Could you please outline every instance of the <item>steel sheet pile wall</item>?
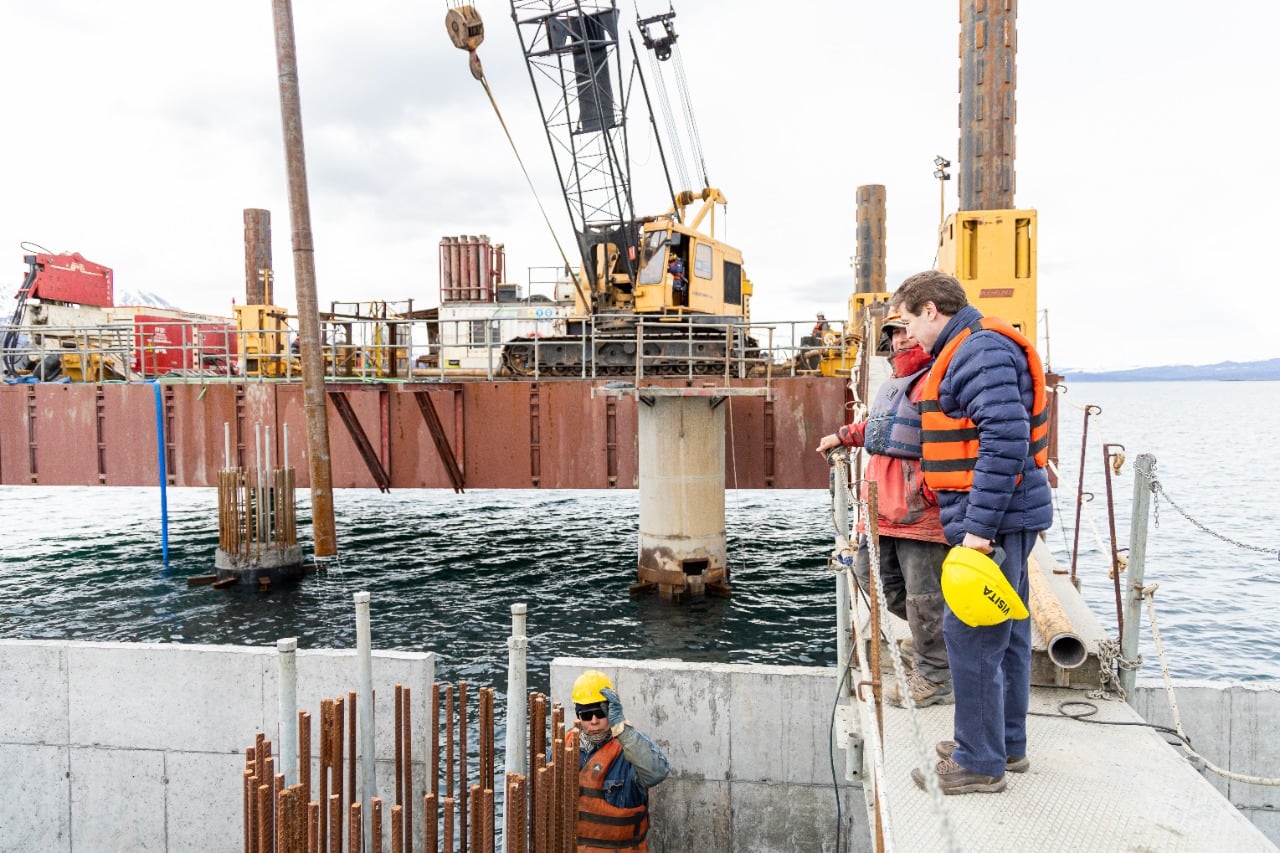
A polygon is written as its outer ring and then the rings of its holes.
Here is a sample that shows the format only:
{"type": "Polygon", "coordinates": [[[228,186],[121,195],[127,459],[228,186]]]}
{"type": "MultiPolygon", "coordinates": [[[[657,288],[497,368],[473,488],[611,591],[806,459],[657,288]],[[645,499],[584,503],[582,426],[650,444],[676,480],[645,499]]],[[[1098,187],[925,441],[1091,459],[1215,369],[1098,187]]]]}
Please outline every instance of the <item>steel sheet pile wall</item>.
{"type": "MultiPolygon", "coordinates": [[[[0,647],[0,760],[12,789],[23,793],[0,804],[0,850],[105,850],[242,851],[242,774],[246,733],[278,731],[278,657],[275,648],[3,640],[0,647]]],[[[375,687],[379,696],[392,697],[396,683],[412,687],[412,740],[425,744],[435,655],[427,653],[377,652],[374,656],[375,687]]],[[[298,651],[297,695],[300,707],[309,707],[357,682],[354,651],[298,651]]],[[[376,719],[378,790],[395,790],[394,715],[383,713],[376,719]]],[[[425,780],[423,757],[415,749],[411,767],[419,791],[425,780]]],[[[318,754],[313,753],[312,778],[319,779],[318,754]]]]}
{"type": "MultiPolygon", "coordinates": [[[[461,382],[447,387],[424,383],[346,383],[338,385],[395,489],[454,487],[414,395],[430,394],[468,488],[636,488],[638,473],[636,402],[591,396],[597,381],[461,382]]],[[[153,389],[139,384],[0,385],[0,484],[154,486],[157,480],[153,389]]],[[[280,436],[306,434],[301,386],[287,382],[164,385],[169,483],[176,486],[214,486],[223,466],[223,424],[231,424],[233,468],[251,465],[255,425],[271,429],[271,457],[299,471],[297,488],[310,488],[304,441],[294,441],[286,459],[280,436]]],[[[739,397],[726,402],[725,483],[728,488],[824,488],[827,481],[826,464],[812,449],[819,437],[845,421],[843,378],[799,377],[771,381],[771,398],[739,397]]],[[[376,488],[378,483],[330,399],[332,482],[338,488],[376,488]]],[[[759,379],[736,382],[737,386],[762,386],[759,379]]],[[[653,383],[679,386],[677,379],[653,383]]]]}

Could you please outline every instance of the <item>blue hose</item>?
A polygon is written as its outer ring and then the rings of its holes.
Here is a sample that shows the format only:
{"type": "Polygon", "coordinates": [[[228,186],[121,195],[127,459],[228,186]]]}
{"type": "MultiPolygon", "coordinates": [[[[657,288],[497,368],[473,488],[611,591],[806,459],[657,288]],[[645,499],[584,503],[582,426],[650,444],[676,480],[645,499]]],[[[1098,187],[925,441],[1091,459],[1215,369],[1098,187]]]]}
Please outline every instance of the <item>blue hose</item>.
{"type": "Polygon", "coordinates": [[[166,572],[169,568],[168,539],[167,486],[167,471],[165,447],[165,436],[161,387],[158,381],[153,381],[157,435],[157,443],[161,512],[161,537],[163,566],[166,572]]]}

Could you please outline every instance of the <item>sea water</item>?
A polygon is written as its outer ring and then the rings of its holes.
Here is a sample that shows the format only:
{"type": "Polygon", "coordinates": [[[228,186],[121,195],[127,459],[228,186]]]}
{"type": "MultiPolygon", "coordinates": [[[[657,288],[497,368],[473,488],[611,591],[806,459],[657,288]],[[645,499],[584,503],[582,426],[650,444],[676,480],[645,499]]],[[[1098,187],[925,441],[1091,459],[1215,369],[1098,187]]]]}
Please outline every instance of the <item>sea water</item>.
{"type": "MultiPolygon", "coordinates": [[[[297,637],[303,648],[354,647],[353,592],[370,591],[374,648],[435,651],[440,679],[504,686],[511,603],[529,604],[530,686],[546,689],[551,658],[570,655],[814,665],[834,665],[834,576],[826,568],[834,534],[830,494],[823,488],[803,491],[730,491],[725,498],[732,597],[675,603],[628,595],[637,555],[637,496],[635,490],[606,491],[335,491],[339,558],[325,571],[269,593],[187,586],[186,577],[211,572],[217,541],[216,493],[210,489],[169,489],[169,568],[161,563],[159,489],[0,487],[0,637],[267,645],[282,637],[297,637]]],[[[1274,383],[1078,383],[1062,398],[1058,516],[1046,539],[1064,567],[1071,561],[1084,403],[1103,409],[1090,423],[1084,489],[1094,495],[1082,517],[1077,572],[1085,596],[1111,636],[1116,623],[1101,441],[1122,444],[1127,461],[1112,481],[1118,540],[1127,547],[1134,458],[1141,452],[1155,455],[1162,494],[1148,530],[1146,581],[1159,584],[1154,604],[1172,675],[1222,681],[1280,679],[1280,659],[1270,629],[1280,598],[1280,543],[1274,486],[1280,479],[1280,458],[1271,442],[1280,432],[1280,396],[1274,383]],[[1171,499],[1201,527],[1175,512],[1171,499]]],[[[1147,675],[1159,675],[1145,609],[1140,633],[1147,675]]],[[[300,497],[300,536],[309,547],[307,492],[300,497]]],[[[811,444],[833,426],[814,424],[811,444]]]]}

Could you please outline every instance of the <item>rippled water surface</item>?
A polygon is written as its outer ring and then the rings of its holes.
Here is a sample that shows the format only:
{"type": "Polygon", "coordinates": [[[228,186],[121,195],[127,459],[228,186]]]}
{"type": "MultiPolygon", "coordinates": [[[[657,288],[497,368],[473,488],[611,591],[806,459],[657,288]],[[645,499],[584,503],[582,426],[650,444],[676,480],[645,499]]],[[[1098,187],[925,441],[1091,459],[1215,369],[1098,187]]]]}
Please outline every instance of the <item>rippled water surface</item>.
{"type": "MultiPolygon", "coordinates": [[[[733,597],[675,605],[626,594],[636,568],[636,492],[475,491],[471,493],[338,491],[335,496],[341,560],[328,571],[267,595],[186,587],[186,576],[210,572],[217,539],[215,493],[207,489],[170,489],[170,569],[161,567],[158,489],[1,487],[0,637],[257,644],[295,635],[306,648],[353,646],[352,592],[371,591],[373,643],[378,648],[437,651],[440,677],[504,685],[510,603],[528,602],[532,685],[546,687],[548,661],[557,655],[603,655],[736,662],[833,665],[834,582],[824,566],[832,535],[826,491],[729,492],[726,503],[733,597]]],[[[1091,423],[1085,487],[1097,495],[1081,524],[1079,570],[1087,599],[1114,633],[1114,593],[1106,574],[1109,548],[1100,440],[1124,443],[1130,461],[1140,452],[1154,453],[1165,494],[1212,531],[1270,553],[1244,549],[1204,534],[1162,501],[1148,548],[1147,580],[1160,583],[1156,607],[1173,675],[1218,680],[1280,678],[1280,659],[1268,630],[1280,600],[1280,543],[1274,485],[1279,482],[1280,389],[1273,383],[1080,383],[1066,397],[1073,404],[1097,403],[1104,413],[1091,423]]],[[[1080,411],[1064,404],[1059,521],[1047,536],[1063,563],[1068,563],[1080,453],[1080,411]]],[[[1113,479],[1121,541],[1128,542],[1132,464],[1113,479]]],[[[1154,660],[1145,615],[1142,652],[1154,660]]],[[[299,534],[310,535],[303,492],[299,534]]]]}

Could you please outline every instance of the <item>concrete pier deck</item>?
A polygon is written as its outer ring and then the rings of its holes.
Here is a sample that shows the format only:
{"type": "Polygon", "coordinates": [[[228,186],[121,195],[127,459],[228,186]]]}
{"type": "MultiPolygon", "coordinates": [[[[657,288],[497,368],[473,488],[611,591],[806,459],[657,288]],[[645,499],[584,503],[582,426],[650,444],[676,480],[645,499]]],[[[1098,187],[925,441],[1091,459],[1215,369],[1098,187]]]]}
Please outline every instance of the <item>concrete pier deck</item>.
{"type": "MultiPolygon", "coordinates": [[[[1081,690],[1034,688],[1028,725],[1030,770],[1024,774],[1009,773],[1005,792],[943,797],[951,843],[932,797],[913,783],[909,772],[921,762],[908,710],[885,706],[883,786],[879,793],[884,816],[885,850],[1046,851],[1268,851],[1278,849],[1253,825],[1125,702],[1089,699],[1081,690]],[[1090,702],[1098,708],[1088,724],[1060,714],[1062,702],[1090,702]]],[[[917,709],[929,761],[937,761],[933,744],[952,735],[953,705],[917,709]]],[[[874,800],[874,786],[867,780],[868,800],[874,800]]],[[[1073,714],[1088,710],[1076,704],[1068,709],[1073,714]]],[[[870,707],[859,708],[864,718],[870,707]]]]}

